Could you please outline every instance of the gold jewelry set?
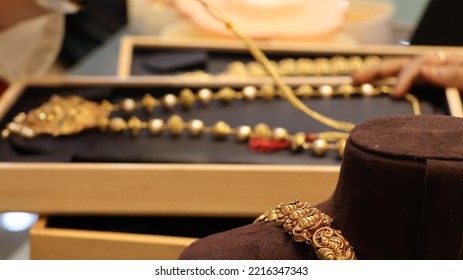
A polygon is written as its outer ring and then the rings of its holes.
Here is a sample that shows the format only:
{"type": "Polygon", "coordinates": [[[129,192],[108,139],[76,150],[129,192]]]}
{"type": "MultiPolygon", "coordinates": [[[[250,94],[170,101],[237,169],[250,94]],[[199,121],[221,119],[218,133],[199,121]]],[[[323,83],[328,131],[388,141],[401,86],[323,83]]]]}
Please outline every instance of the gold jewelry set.
{"type": "Polygon", "coordinates": [[[305,202],[300,202],[298,200],[285,204],[281,204],[277,207],[263,214],[256,219],[253,223],[262,222],[275,222],[278,227],[282,227],[285,232],[292,236],[296,242],[304,242],[312,246],[318,258],[322,260],[356,260],[356,255],[353,248],[343,236],[341,231],[333,229],[331,226],[333,219],[329,216],[318,209],[305,202]]]}
{"type": "MultiPolygon", "coordinates": [[[[269,101],[277,97],[283,97],[293,106],[315,120],[330,127],[348,132],[355,126],[351,123],[336,121],[320,114],[307,107],[300,99],[315,97],[329,98],[335,96],[349,97],[353,95],[372,96],[391,93],[392,88],[386,85],[378,86],[366,84],[360,86],[346,85],[334,86],[326,85],[315,87],[305,85],[292,89],[282,80],[280,76],[334,75],[349,74],[380,62],[381,58],[374,56],[363,58],[356,56],[348,58],[336,56],[331,59],[324,58],[312,59],[305,58],[293,59],[289,58],[278,61],[269,61],[265,56],[249,38],[239,31],[216,10],[203,0],[199,0],[208,11],[241,39],[257,61],[245,64],[241,62],[232,62],[221,75],[254,77],[271,76],[278,90],[272,85],[265,85],[259,88],[253,87],[246,87],[239,91],[228,87],[220,89],[215,93],[208,89],[202,89],[195,93],[189,89],[182,89],[178,96],[170,93],[158,99],[147,93],[140,102],[128,98],[115,105],[106,100],[99,103],[87,100],[77,96],[54,96],[45,104],[27,113],[20,113],[14,119],[2,132],[2,137],[7,138],[12,134],[28,138],[32,138],[42,135],[60,136],[77,134],[85,130],[98,128],[104,131],[120,132],[129,130],[136,137],[142,129],[147,129],[153,135],[158,135],[167,130],[173,136],[180,136],[186,128],[192,137],[207,133],[217,138],[225,138],[230,135],[235,135],[238,141],[246,141],[253,137],[262,140],[287,141],[292,150],[310,150],[317,156],[323,155],[330,149],[335,149],[342,155],[347,136],[345,132],[329,132],[314,134],[308,134],[304,132],[289,134],[286,129],[279,127],[272,130],[268,125],[261,123],[252,128],[248,126],[231,127],[221,120],[212,126],[205,126],[203,121],[196,119],[185,121],[178,115],[172,115],[167,121],[157,118],[144,121],[133,115],[127,120],[120,117],[110,117],[113,112],[122,111],[128,114],[143,107],[149,114],[159,107],[172,111],[179,103],[184,109],[191,109],[196,102],[205,105],[214,100],[227,104],[235,100],[251,101],[257,98],[269,101]]],[[[296,201],[286,204],[282,204],[258,217],[255,222],[274,222],[298,242],[305,242],[313,247],[318,258],[325,260],[348,260],[357,259],[353,248],[340,232],[331,227],[332,218],[309,204],[296,201]]],[[[420,113],[418,99],[409,93],[405,98],[412,104],[415,115],[420,113]]],[[[438,54],[439,59],[444,60],[443,56],[438,54]]]]}

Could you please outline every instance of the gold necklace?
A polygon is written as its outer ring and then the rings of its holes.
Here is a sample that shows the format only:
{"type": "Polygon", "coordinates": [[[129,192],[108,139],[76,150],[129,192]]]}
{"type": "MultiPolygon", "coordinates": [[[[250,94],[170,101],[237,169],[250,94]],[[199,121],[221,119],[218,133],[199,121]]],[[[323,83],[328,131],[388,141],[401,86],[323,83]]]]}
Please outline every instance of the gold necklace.
{"type": "MultiPolygon", "coordinates": [[[[287,58],[276,61],[270,60],[269,62],[279,75],[284,76],[323,76],[348,75],[379,63],[383,60],[378,56],[367,56],[364,58],[357,56],[346,57],[340,56],[335,56],[329,59],[327,58],[318,58],[314,59],[306,58],[301,58],[295,59],[291,58],[287,58]]],[[[266,77],[268,74],[260,63],[253,61],[246,63],[235,61],[227,65],[226,69],[222,72],[216,75],[211,74],[201,70],[183,73],[186,76],[212,77],[217,76],[248,77],[266,77]]]]}
{"type": "MultiPolygon", "coordinates": [[[[153,112],[155,108],[160,107],[166,110],[173,110],[178,104],[184,109],[191,109],[196,102],[206,105],[215,100],[227,105],[235,100],[245,100],[250,102],[258,98],[269,101],[282,95],[273,85],[264,85],[260,87],[248,86],[238,90],[228,87],[221,88],[214,92],[210,89],[203,88],[195,92],[187,88],[182,89],[178,95],[169,93],[157,99],[148,93],[138,102],[130,98],[123,99],[119,104],[113,104],[105,99],[100,103],[86,100],[78,96],[61,97],[57,95],[52,97],[49,101],[27,113],[20,113],[7,126],[2,132],[2,136],[7,139],[12,133],[29,139],[43,135],[61,136],[77,134],[85,130],[99,128],[103,131],[123,132],[128,129],[136,137],[142,129],[147,129],[154,137],[166,131],[175,136],[181,136],[184,129],[188,130],[191,136],[199,136],[204,133],[208,133],[219,139],[223,139],[230,135],[234,135],[239,142],[247,142],[253,150],[264,151],[273,151],[287,148],[294,151],[305,150],[310,150],[317,156],[322,156],[329,150],[337,150],[341,157],[348,134],[340,132],[330,132],[314,133],[298,132],[291,135],[285,128],[279,127],[271,129],[267,124],[261,123],[252,128],[246,125],[233,128],[227,123],[220,121],[211,126],[206,126],[202,120],[194,119],[185,122],[179,115],[172,115],[167,121],[157,118],[144,121],[135,116],[130,117],[127,121],[120,117],[110,117],[113,112],[122,111],[128,114],[143,108],[149,113],[153,112]]],[[[313,87],[309,85],[303,85],[295,88],[296,95],[301,98],[311,98],[315,97],[328,98],[336,96],[350,97],[355,95],[372,96],[391,93],[391,87],[386,85],[376,86],[365,84],[358,86],[344,84],[338,86],[324,85],[313,87]]]]}
{"type": "Polygon", "coordinates": [[[340,231],[331,228],[332,218],[318,209],[305,202],[304,203],[297,200],[296,201],[280,205],[272,210],[268,211],[257,218],[253,223],[262,222],[275,222],[276,226],[282,227],[285,232],[292,236],[296,242],[305,242],[313,247],[318,258],[322,260],[356,260],[356,255],[352,246],[344,237],[340,231]]]}

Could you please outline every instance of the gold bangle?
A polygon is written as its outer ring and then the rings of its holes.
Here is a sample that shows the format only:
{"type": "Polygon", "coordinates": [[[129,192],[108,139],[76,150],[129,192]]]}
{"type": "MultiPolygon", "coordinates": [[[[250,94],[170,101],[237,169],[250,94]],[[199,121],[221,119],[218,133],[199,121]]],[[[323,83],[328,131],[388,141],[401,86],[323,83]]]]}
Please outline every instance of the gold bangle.
{"type": "Polygon", "coordinates": [[[341,231],[331,228],[332,218],[306,202],[301,202],[298,200],[285,204],[281,204],[274,209],[268,211],[257,218],[253,223],[262,222],[275,222],[277,226],[282,227],[284,231],[291,235],[296,242],[305,242],[313,247],[318,258],[322,260],[355,260],[356,256],[353,248],[341,233],[341,231]]]}

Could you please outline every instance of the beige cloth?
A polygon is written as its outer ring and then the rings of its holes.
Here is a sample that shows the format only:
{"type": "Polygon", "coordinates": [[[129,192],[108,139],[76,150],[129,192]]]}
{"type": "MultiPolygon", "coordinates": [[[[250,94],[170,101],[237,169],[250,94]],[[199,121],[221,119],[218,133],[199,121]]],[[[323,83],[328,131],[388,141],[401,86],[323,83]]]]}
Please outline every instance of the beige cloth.
{"type": "Polygon", "coordinates": [[[62,42],[64,34],[64,17],[62,14],[50,13],[38,17],[21,22],[1,32],[0,33],[0,77],[9,82],[28,76],[39,76],[45,74],[53,64],[59,52],[62,42]]]}

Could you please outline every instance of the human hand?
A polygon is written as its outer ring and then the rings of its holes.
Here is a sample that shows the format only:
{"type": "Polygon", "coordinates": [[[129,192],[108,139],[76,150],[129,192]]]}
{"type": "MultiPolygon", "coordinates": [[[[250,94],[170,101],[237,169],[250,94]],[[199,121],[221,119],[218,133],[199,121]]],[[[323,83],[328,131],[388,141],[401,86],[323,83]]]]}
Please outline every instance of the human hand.
{"type": "Polygon", "coordinates": [[[413,57],[407,57],[386,59],[379,64],[354,74],[353,79],[355,83],[366,83],[377,79],[397,76],[397,82],[394,90],[391,95],[394,97],[404,97],[414,82],[421,81],[434,85],[444,87],[455,87],[463,90],[463,54],[455,53],[445,53],[440,51],[436,53],[413,57]]]}

